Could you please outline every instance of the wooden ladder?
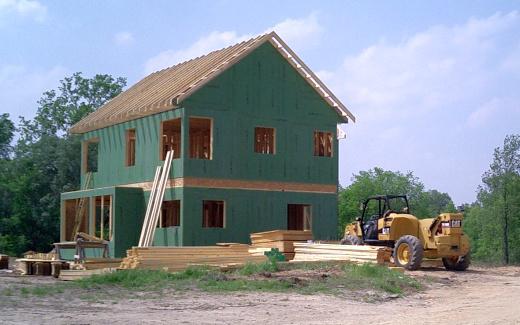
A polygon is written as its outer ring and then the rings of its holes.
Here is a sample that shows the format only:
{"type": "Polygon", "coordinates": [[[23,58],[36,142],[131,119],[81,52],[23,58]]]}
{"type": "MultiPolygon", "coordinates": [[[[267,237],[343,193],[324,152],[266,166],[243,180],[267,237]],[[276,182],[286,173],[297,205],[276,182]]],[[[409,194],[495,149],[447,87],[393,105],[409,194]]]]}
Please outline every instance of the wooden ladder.
{"type": "MultiPolygon", "coordinates": [[[[82,197],[78,199],[76,206],[76,212],[75,216],[73,229],[71,235],[71,236],[72,241],[79,230],[79,228],[83,220],[83,215],[88,197],[82,197]]],[[[92,172],[88,172],[87,171],[84,185],[81,190],[85,190],[89,188],[91,182],[92,176],[92,172]]]]}

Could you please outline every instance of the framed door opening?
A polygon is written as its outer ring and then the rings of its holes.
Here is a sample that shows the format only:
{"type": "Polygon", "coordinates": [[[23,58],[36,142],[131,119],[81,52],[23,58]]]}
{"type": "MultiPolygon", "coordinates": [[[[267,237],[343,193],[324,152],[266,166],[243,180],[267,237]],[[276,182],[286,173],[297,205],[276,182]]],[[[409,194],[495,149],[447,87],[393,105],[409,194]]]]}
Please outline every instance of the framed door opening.
{"type": "Polygon", "coordinates": [[[312,212],[311,205],[301,204],[288,204],[287,209],[287,230],[312,230],[312,212]]]}

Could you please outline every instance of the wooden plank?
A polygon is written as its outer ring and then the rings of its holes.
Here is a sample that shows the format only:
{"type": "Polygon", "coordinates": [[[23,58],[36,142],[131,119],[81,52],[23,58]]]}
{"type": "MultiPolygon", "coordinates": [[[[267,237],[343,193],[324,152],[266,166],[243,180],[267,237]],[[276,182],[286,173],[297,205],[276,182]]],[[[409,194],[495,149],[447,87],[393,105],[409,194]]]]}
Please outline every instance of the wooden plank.
{"type": "Polygon", "coordinates": [[[265,256],[256,256],[249,253],[249,246],[242,244],[234,244],[227,246],[213,246],[191,247],[153,247],[139,248],[135,247],[128,251],[128,256],[121,263],[121,268],[135,268],[158,269],[178,270],[183,269],[192,264],[215,265],[224,265],[239,264],[249,262],[260,262],[268,260],[265,256]]]}
{"type": "Polygon", "coordinates": [[[371,246],[360,246],[348,245],[326,244],[302,243],[294,243],[295,249],[295,255],[293,261],[328,261],[341,260],[362,263],[366,262],[373,263],[383,264],[390,259],[391,249],[385,247],[371,246]]]}
{"type": "Polygon", "coordinates": [[[168,151],[162,170],[161,176],[158,189],[158,193],[155,198],[155,202],[152,211],[150,220],[150,224],[149,233],[146,239],[145,246],[152,246],[155,230],[157,227],[158,219],[162,204],[167,180],[169,177],[173,155],[173,151],[168,151]]]}
{"type": "MultiPolygon", "coordinates": [[[[166,189],[184,187],[207,188],[236,189],[246,190],[265,191],[292,192],[307,193],[312,193],[337,194],[337,185],[333,184],[300,183],[290,182],[259,181],[247,180],[226,179],[206,178],[183,177],[174,178],[168,179],[166,189]]],[[[152,181],[118,185],[124,187],[143,188],[143,190],[151,190],[153,186],[152,181]]]]}
{"type": "Polygon", "coordinates": [[[60,280],[69,281],[75,280],[91,276],[97,274],[101,274],[110,273],[115,271],[115,269],[98,269],[94,270],[61,270],[59,277],[60,280]]]}
{"type": "Polygon", "coordinates": [[[274,248],[278,249],[281,252],[294,252],[294,248],[293,241],[271,241],[260,244],[254,244],[253,247],[257,247],[274,248]]]}
{"type": "Polygon", "coordinates": [[[138,244],[138,246],[143,246],[144,244],[144,239],[146,236],[149,223],[150,214],[156,192],[157,182],[158,182],[162,167],[158,166],[156,170],[153,183],[152,188],[146,210],[140,237],[138,244]]]}

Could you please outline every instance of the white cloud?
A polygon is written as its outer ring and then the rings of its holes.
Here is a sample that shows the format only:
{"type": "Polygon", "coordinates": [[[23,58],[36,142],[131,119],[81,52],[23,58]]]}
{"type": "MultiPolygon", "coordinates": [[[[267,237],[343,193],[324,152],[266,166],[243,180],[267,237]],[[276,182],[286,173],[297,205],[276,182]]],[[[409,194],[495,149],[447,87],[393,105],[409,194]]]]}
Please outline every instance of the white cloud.
{"type": "Polygon", "coordinates": [[[295,19],[289,18],[265,30],[266,33],[274,31],[286,42],[293,48],[301,48],[310,43],[313,44],[318,40],[324,30],[318,21],[317,13],[313,13],[306,18],[295,19]]]}
{"type": "MultiPolygon", "coordinates": [[[[208,53],[212,51],[220,49],[251,38],[258,34],[240,34],[235,31],[214,31],[200,38],[195,42],[189,46],[183,49],[170,49],[163,51],[146,61],[145,66],[145,74],[147,74],[208,53]]],[[[316,14],[313,13],[307,17],[299,19],[287,19],[273,26],[266,29],[263,33],[267,33],[275,30],[290,46],[303,46],[305,42],[314,42],[323,30],[319,23],[316,14]]]]}
{"type": "Polygon", "coordinates": [[[125,46],[123,45],[128,45],[132,44],[135,40],[133,34],[127,31],[121,31],[123,32],[119,32],[114,35],[114,41],[116,45],[125,46]]]}
{"type": "Polygon", "coordinates": [[[17,65],[0,65],[0,98],[2,98],[2,111],[10,114],[12,120],[17,121],[18,116],[23,116],[27,118],[32,118],[36,111],[37,103],[43,92],[54,88],[58,85],[59,81],[67,75],[68,70],[61,66],[56,66],[47,70],[30,70],[26,67],[17,65]]]}
{"type": "Polygon", "coordinates": [[[0,0],[0,17],[6,17],[13,13],[23,17],[28,17],[40,22],[44,21],[47,17],[47,8],[42,4],[38,1],[34,0],[0,0]]]}
{"type": "Polygon", "coordinates": [[[481,106],[472,112],[469,116],[467,122],[469,126],[474,128],[483,126],[498,113],[501,105],[502,101],[494,97],[493,99],[485,103],[481,106]]]}
{"type": "Polygon", "coordinates": [[[238,35],[235,31],[225,32],[220,32],[214,31],[208,35],[204,36],[188,47],[184,49],[175,50],[171,49],[163,51],[146,61],[145,66],[145,73],[147,74],[176,64],[199,56],[210,52],[250,38],[250,35],[238,35]]]}
{"type": "Polygon", "coordinates": [[[356,54],[345,58],[342,65],[334,70],[320,72],[332,90],[350,107],[357,118],[358,123],[347,128],[348,140],[341,148],[341,158],[348,161],[347,168],[340,169],[340,182],[346,185],[351,174],[374,166],[402,170],[412,170],[430,186],[450,193],[459,202],[474,199],[474,190],[489,162],[475,156],[488,157],[494,147],[500,144],[506,133],[520,132],[520,126],[513,121],[520,117],[519,106],[518,77],[514,75],[518,62],[518,36],[520,32],[520,14],[514,11],[506,14],[499,13],[486,18],[473,18],[458,26],[434,26],[399,42],[382,41],[368,47],[356,54]]]}

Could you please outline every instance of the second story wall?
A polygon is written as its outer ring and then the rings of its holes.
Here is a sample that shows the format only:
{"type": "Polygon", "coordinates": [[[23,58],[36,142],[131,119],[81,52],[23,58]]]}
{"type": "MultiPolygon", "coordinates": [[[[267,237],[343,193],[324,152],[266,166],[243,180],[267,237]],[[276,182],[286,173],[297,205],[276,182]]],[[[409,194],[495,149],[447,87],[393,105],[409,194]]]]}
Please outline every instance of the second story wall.
{"type": "MultiPolygon", "coordinates": [[[[253,52],[192,95],[179,108],[86,133],[83,137],[85,150],[82,151],[82,160],[86,163],[87,141],[98,141],[97,171],[93,173],[92,187],[101,187],[148,182],[152,182],[156,166],[160,164],[162,125],[163,121],[180,118],[180,150],[178,159],[174,159],[171,177],[199,177],[208,178],[338,184],[338,144],[336,138],[336,126],[339,121],[338,115],[271,45],[264,44],[253,52]],[[190,118],[211,118],[211,159],[190,159],[190,145],[189,132],[190,118]],[[275,154],[255,153],[255,127],[275,128],[275,154]],[[332,157],[314,156],[314,131],[328,132],[332,134],[332,157]],[[133,166],[128,166],[128,130],[135,130],[135,161],[133,166]]],[[[83,163],[82,178],[83,183],[86,167],[83,163]]]]}
{"type": "Polygon", "coordinates": [[[186,160],[184,170],[185,176],[281,181],[337,184],[338,176],[338,143],[336,137],[336,129],[339,119],[337,114],[278,52],[269,44],[265,44],[223,73],[187,99],[183,104],[187,116],[205,116],[213,119],[213,141],[212,160],[194,159],[186,160]],[[275,154],[255,153],[255,127],[275,128],[275,154]],[[323,131],[332,133],[332,157],[314,156],[314,131],[323,131]]]}

